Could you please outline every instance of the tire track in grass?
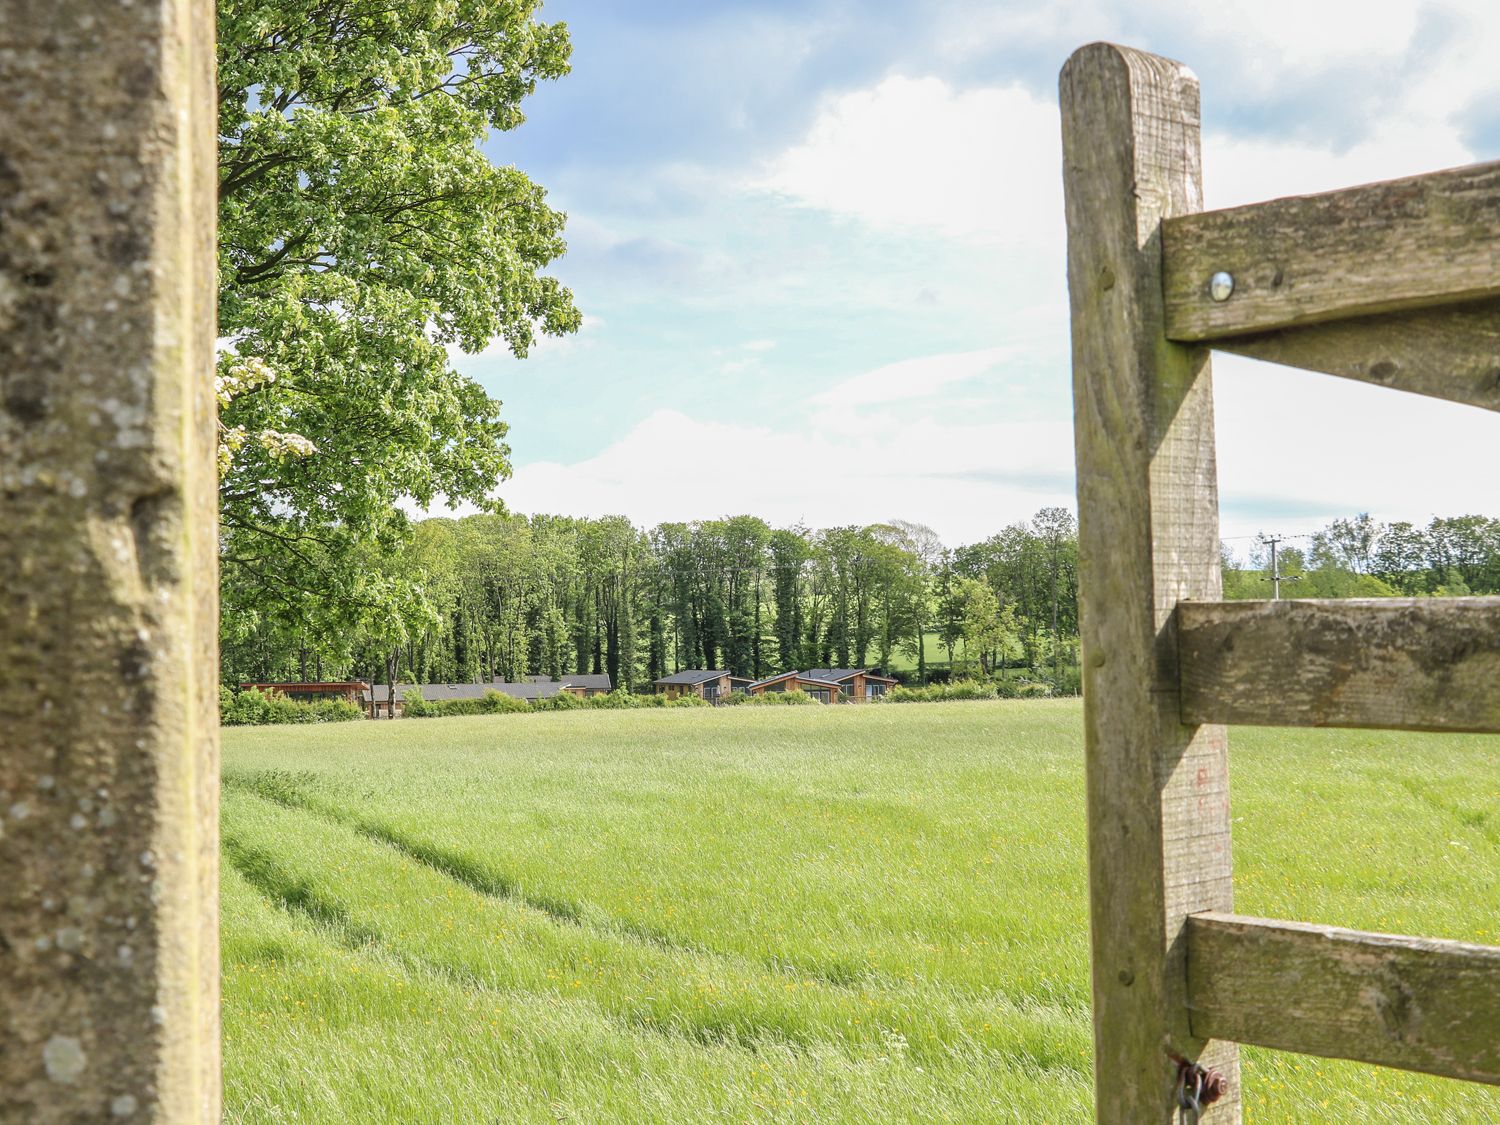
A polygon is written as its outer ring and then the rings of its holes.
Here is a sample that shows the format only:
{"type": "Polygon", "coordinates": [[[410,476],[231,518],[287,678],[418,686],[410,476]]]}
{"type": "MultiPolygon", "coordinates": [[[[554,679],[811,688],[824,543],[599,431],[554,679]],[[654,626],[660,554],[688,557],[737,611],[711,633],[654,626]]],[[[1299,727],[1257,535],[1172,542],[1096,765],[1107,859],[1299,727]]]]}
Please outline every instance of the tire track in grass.
{"type": "Polygon", "coordinates": [[[352,953],[360,953],[368,947],[379,948],[403,960],[402,951],[392,950],[375,931],[358,924],[345,907],[318,894],[307,881],[296,877],[288,871],[266,850],[244,842],[237,833],[222,832],[221,847],[230,864],[258,894],[272,905],[288,913],[301,916],[314,925],[317,931],[352,953]]]}
{"type": "MultiPolygon", "coordinates": [[[[316,918],[263,894],[227,857],[224,866],[229,948],[241,953],[247,942],[277,941],[287,953],[263,975],[240,976],[240,961],[226,961],[226,1122],[315,1122],[459,1120],[485,1125],[524,1121],[814,1121],[939,1120],[967,1120],[1000,1120],[996,1106],[1005,1105],[1004,1121],[1085,1120],[1088,1097],[1080,1093],[1061,1107],[1048,1094],[1052,1089],[1087,1090],[1080,1076],[1043,1072],[1024,1064],[996,1069],[995,1057],[975,1055],[966,1071],[947,1073],[849,1057],[825,1047],[816,1052],[748,1051],[731,1044],[686,1042],[647,1025],[644,1036],[593,1006],[571,1013],[545,998],[484,987],[471,990],[388,947],[363,946],[353,953],[316,918]],[[797,1088],[813,1090],[812,1105],[793,1106],[789,1099],[797,1088]]],[[[261,851],[244,831],[235,834],[241,857],[261,851]]]]}
{"type": "Polygon", "coordinates": [[[863,986],[899,983],[885,980],[875,969],[851,962],[792,960],[779,956],[750,958],[681,940],[659,930],[614,916],[590,917],[590,912],[577,903],[528,892],[515,880],[471,858],[408,835],[380,820],[362,815],[308,793],[298,782],[317,778],[313,773],[291,774],[282,770],[247,774],[224,774],[223,785],[244,790],[290,810],[300,811],[349,828],[391,848],[484,896],[514,902],[546,914],[555,921],[599,933],[627,937],[667,950],[734,964],[754,964],[769,972],[798,981],[815,981],[835,988],[855,990],[863,986]]]}
{"type": "MultiPolygon", "coordinates": [[[[307,881],[294,875],[266,850],[244,842],[236,833],[222,836],[222,848],[233,867],[257,893],[272,906],[294,916],[301,916],[321,935],[354,955],[368,957],[373,951],[383,954],[414,974],[428,973],[468,991],[495,994],[515,993],[531,995],[526,988],[507,989],[469,969],[439,960],[428,958],[388,941],[377,931],[359,924],[344,905],[317,893],[307,881]]],[[[669,1035],[667,1028],[629,1021],[616,1021],[631,1026],[669,1035]]]]}
{"type": "MultiPolygon", "coordinates": [[[[281,865],[269,851],[244,842],[238,834],[225,832],[220,844],[234,869],[272,906],[305,919],[322,935],[353,954],[363,956],[379,950],[413,973],[427,972],[469,992],[534,995],[534,990],[524,986],[507,988],[473,970],[441,960],[425,957],[386,940],[379,932],[358,923],[343,904],[319,894],[310,884],[281,865]]],[[[757,1054],[770,1045],[805,1057],[812,1045],[762,1025],[746,1035],[741,1024],[731,1019],[658,1020],[645,1013],[612,1012],[595,1001],[591,1003],[601,1017],[628,1031],[645,1032],[672,1041],[710,1049],[730,1049],[757,1054]]]]}
{"type": "Polygon", "coordinates": [[[712,961],[737,969],[752,966],[799,983],[814,983],[855,993],[867,986],[891,986],[901,981],[884,981],[873,969],[845,962],[809,965],[775,956],[756,959],[684,942],[657,930],[614,916],[592,919],[579,904],[525,892],[516,881],[466,856],[413,837],[383,822],[320,799],[296,786],[297,775],[271,770],[261,774],[224,774],[223,783],[294,811],[298,811],[349,828],[488,898],[510,901],[540,912],[557,922],[608,938],[629,938],[674,953],[712,961]]]}
{"type": "MultiPolygon", "coordinates": [[[[244,842],[237,834],[224,834],[221,845],[231,865],[260,896],[274,908],[307,921],[319,935],[352,954],[373,963],[376,954],[389,958],[419,981],[424,974],[473,994],[496,996],[512,995],[535,996],[528,988],[504,988],[475,971],[440,960],[428,958],[386,941],[379,933],[359,924],[345,907],[318,894],[309,884],[286,869],[266,850],[244,842]]],[[[590,1003],[597,1017],[625,1031],[648,1033],[667,1041],[710,1050],[729,1050],[756,1056],[768,1045],[806,1057],[809,1046],[793,1039],[762,1035],[746,1040],[729,1033],[735,1028],[660,1022],[638,1014],[611,1012],[596,1003],[590,1003]]]]}
{"type": "MultiPolygon", "coordinates": [[[[777,977],[801,984],[811,982],[854,993],[869,989],[905,989],[907,981],[856,961],[789,956],[774,953],[757,957],[682,940],[666,932],[570,901],[527,892],[518,881],[480,861],[402,832],[386,822],[339,805],[307,790],[306,785],[318,783],[319,776],[311,771],[266,770],[223,774],[223,785],[251,793],[284,808],[305,813],[349,829],[386,846],[483,896],[532,908],[563,924],[578,927],[592,934],[629,938],[667,951],[715,961],[729,967],[753,966],[777,977]]],[[[1088,1009],[1056,997],[1041,1001],[1031,993],[1019,997],[998,993],[1005,1005],[1020,1008],[1036,1005],[1056,1011],[1061,1018],[1088,1017],[1088,1009]]],[[[974,994],[973,999],[982,1000],[985,994],[974,994]]]]}
{"type": "MultiPolygon", "coordinates": [[[[626,1026],[710,1046],[732,1045],[756,1052],[772,1045],[801,1052],[830,1047],[858,1058],[898,1041],[900,1052],[926,1065],[1004,1065],[1077,1076],[1079,1028],[1066,1012],[1043,1004],[985,1003],[987,998],[938,994],[930,997],[909,989],[839,989],[817,981],[794,982],[783,975],[761,974],[751,960],[627,941],[612,952],[623,936],[569,923],[584,943],[577,947],[550,937],[559,920],[511,898],[498,900],[416,860],[413,878],[436,878],[436,886],[458,884],[482,902],[519,914],[508,922],[515,932],[496,962],[484,950],[494,925],[460,915],[457,933],[450,918],[445,926],[416,898],[402,908],[418,929],[411,937],[424,951],[411,951],[380,930],[360,922],[338,896],[314,885],[315,874],[297,872],[270,849],[249,844],[233,826],[224,833],[230,860],[260,892],[324,927],[350,949],[374,947],[472,988],[505,989],[508,974],[517,980],[514,991],[588,1000],[601,1014],[626,1026]],[[589,976],[591,992],[571,993],[564,979],[577,973],[572,988],[589,976]],[[532,911],[552,929],[536,930],[524,917],[532,911]],[[446,945],[452,957],[434,957],[446,945]]],[[[295,863],[306,862],[342,881],[332,857],[350,854],[331,837],[300,842],[317,850],[307,857],[296,850],[295,831],[261,825],[295,863]]],[[[325,825],[323,831],[363,836],[354,826],[251,791],[240,799],[289,817],[289,824],[325,825]]],[[[365,862],[363,878],[385,878],[409,895],[432,895],[419,883],[402,884],[397,871],[382,876],[365,862]]],[[[408,853],[365,835],[373,847],[409,860],[408,853]]]]}

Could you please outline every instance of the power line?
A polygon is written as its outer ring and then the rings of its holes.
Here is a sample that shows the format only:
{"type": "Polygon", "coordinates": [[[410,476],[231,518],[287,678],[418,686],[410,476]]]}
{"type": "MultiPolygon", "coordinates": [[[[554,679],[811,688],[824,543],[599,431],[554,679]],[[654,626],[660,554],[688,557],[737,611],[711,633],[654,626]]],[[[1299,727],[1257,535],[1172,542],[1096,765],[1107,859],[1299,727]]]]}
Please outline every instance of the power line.
{"type": "Polygon", "coordinates": [[[1260,535],[1259,539],[1270,547],[1270,581],[1273,587],[1273,600],[1280,600],[1280,583],[1302,580],[1302,575],[1283,576],[1280,572],[1277,549],[1278,545],[1290,538],[1303,538],[1307,536],[1284,536],[1274,535],[1270,536],[1260,535]]]}
{"type": "MultiPolygon", "coordinates": [[[[1253,540],[1264,541],[1266,537],[1264,533],[1256,533],[1234,536],[1220,536],[1221,541],[1228,541],[1253,540]]],[[[1300,533],[1296,534],[1278,536],[1279,540],[1286,540],[1315,538],[1318,533],[1300,533]]]]}

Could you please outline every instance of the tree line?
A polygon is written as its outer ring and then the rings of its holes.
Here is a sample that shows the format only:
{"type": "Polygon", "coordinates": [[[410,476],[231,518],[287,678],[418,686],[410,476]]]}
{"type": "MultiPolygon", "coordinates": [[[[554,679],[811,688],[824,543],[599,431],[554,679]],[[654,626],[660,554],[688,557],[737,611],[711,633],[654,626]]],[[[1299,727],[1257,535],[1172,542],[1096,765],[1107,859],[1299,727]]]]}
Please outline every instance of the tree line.
{"type": "MultiPolygon", "coordinates": [[[[489,514],[417,522],[405,543],[361,561],[363,580],[378,591],[361,612],[336,614],[313,592],[258,609],[253,585],[224,600],[222,663],[225,682],[354,678],[376,682],[451,683],[604,672],[619,686],[636,690],[683,668],[722,668],[750,678],[809,667],[874,667],[918,684],[958,677],[1022,676],[1067,693],[1078,690],[1077,531],[1071,512],[1049,507],[979,542],[950,548],[925,525],[901,521],[866,526],[776,528],[753,515],[637,527],[624,517],[583,518],[489,514]]],[[[1500,593],[1500,519],[1474,515],[1435,518],[1423,526],[1359,514],[1282,545],[1277,560],[1285,597],[1447,596],[1500,593]]],[[[1224,545],[1224,594],[1229,599],[1270,597],[1269,551],[1256,544],[1246,565],[1224,545]]]]}
{"type": "MultiPolygon", "coordinates": [[[[1278,551],[1277,570],[1293,582],[1283,588],[1283,597],[1465,596],[1500,593],[1500,519],[1478,515],[1432,518],[1424,527],[1405,521],[1381,522],[1363,512],[1350,518],[1334,520],[1319,532],[1298,539],[1301,545],[1285,546],[1278,551]]],[[[1261,545],[1251,552],[1250,567],[1241,567],[1225,552],[1225,595],[1229,598],[1260,598],[1269,596],[1269,552],[1261,545]]]]}
{"type": "Polygon", "coordinates": [[[753,515],[637,527],[623,517],[585,518],[492,514],[420,521],[400,549],[366,560],[365,574],[383,593],[369,601],[369,612],[334,621],[314,597],[279,602],[275,613],[258,612],[251,598],[225,598],[222,663],[225,682],[321,679],[347,676],[377,682],[464,682],[606,672],[617,685],[634,690],[682,668],[718,668],[756,678],[797,667],[901,667],[915,682],[1023,668],[1066,689],[1076,678],[1076,529],[1070,512],[1048,509],[981,542],[949,549],[929,527],[901,521],[868,526],[775,528],[753,515]]]}

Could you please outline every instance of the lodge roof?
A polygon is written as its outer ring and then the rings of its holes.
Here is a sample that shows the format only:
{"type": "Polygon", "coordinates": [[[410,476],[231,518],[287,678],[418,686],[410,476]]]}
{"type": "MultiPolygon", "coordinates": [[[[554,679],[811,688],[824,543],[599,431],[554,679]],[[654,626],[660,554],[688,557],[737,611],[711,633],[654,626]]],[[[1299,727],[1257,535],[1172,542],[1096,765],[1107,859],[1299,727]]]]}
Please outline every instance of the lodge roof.
{"type": "Polygon", "coordinates": [[[751,687],[757,687],[773,683],[785,679],[799,676],[801,674],[793,670],[768,677],[750,684],[751,687]]]}
{"type": "MultiPolygon", "coordinates": [[[[395,697],[398,702],[403,701],[406,693],[419,690],[425,702],[443,702],[462,699],[481,699],[485,691],[490,689],[490,685],[466,683],[462,684],[430,684],[416,685],[399,683],[394,685],[395,697]]],[[[376,684],[370,689],[375,702],[382,704],[388,701],[391,689],[389,684],[376,684]]]]}
{"type": "Polygon", "coordinates": [[[851,679],[865,671],[864,669],[810,669],[798,674],[799,678],[817,682],[832,683],[839,683],[851,679]]]}
{"type": "Polygon", "coordinates": [[[587,690],[607,693],[613,690],[613,684],[610,676],[606,673],[599,674],[584,674],[570,675],[564,678],[569,686],[583,688],[587,690]]]}
{"type": "Polygon", "coordinates": [[[654,682],[659,685],[694,685],[723,677],[729,674],[724,670],[683,670],[661,678],[654,682]]]}
{"type": "Polygon", "coordinates": [[[805,672],[798,673],[799,678],[814,682],[839,684],[861,675],[869,679],[895,683],[894,679],[866,669],[811,669],[805,672]]]}

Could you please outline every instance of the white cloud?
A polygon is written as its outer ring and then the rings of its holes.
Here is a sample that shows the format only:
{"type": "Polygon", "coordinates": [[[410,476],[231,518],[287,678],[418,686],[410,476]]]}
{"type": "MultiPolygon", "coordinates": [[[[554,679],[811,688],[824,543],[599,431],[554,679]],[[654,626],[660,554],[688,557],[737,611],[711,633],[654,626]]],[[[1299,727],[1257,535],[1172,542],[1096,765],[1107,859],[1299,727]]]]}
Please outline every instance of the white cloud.
{"type": "Polygon", "coordinates": [[[1234,138],[1223,134],[1211,134],[1202,141],[1205,206],[1210,209],[1242,205],[1285,196],[1324,192],[1376,181],[1414,175],[1471,162],[1473,155],[1449,123],[1398,120],[1387,123],[1375,137],[1338,153],[1303,143],[1234,138]]]}
{"type": "Polygon", "coordinates": [[[939,78],[893,76],[872,88],[842,94],[824,105],[803,141],[780,154],[753,187],[779,195],[797,204],[884,226],[927,228],[944,234],[1026,244],[1059,244],[1062,227],[1058,109],[1018,85],[958,91],[939,78]]]}
{"type": "Polygon", "coordinates": [[[850,407],[886,403],[929,396],[947,385],[987,373],[1008,356],[1014,354],[1015,349],[1002,347],[959,353],[920,357],[892,363],[841,381],[811,398],[811,404],[850,407]]]}
{"type": "Polygon", "coordinates": [[[513,511],[594,515],[621,513],[642,524],[749,512],[782,526],[802,521],[812,526],[866,524],[897,517],[922,520],[956,543],[982,538],[1048,504],[1071,504],[1071,425],[1064,423],[955,424],[933,419],[909,419],[901,407],[878,412],[857,430],[823,425],[813,418],[804,428],[780,432],[762,426],[695,419],[669,408],[655,412],[598,455],[570,465],[546,462],[521,466],[499,493],[513,511]]]}
{"type": "Polygon", "coordinates": [[[1378,58],[1396,55],[1407,48],[1417,27],[1418,11],[1425,5],[1419,0],[1313,0],[1261,0],[1232,8],[1218,5],[1185,5],[1176,0],[1137,0],[1136,14],[1177,22],[1179,35],[1199,42],[1232,45],[1245,59],[1274,61],[1247,68],[1248,73],[1260,72],[1270,84],[1278,72],[1289,68],[1326,67],[1343,60],[1360,60],[1368,64],[1378,58]]]}
{"type": "Polygon", "coordinates": [[[772,339],[757,339],[745,342],[742,346],[745,350],[755,352],[761,352],[768,351],[776,347],[777,341],[772,339]]]}
{"type": "Polygon", "coordinates": [[[1235,61],[1232,78],[1243,93],[1274,89],[1288,70],[1327,67],[1347,60],[1377,66],[1409,47],[1422,9],[1481,9],[1489,0],[1454,0],[1436,4],[1423,0],[1258,0],[1253,4],[1186,4],[1176,0],[1051,0],[1047,3],[1012,4],[958,0],[948,5],[936,21],[935,40],[945,57],[980,58],[997,49],[1053,53],[1060,68],[1068,51],[1089,42],[1108,40],[1157,50],[1172,50],[1189,66],[1203,65],[1199,56],[1224,55],[1235,61]],[[1165,38],[1174,44],[1170,49],[1160,46],[1165,38]]]}
{"type": "MultiPolygon", "coordinates": [[[[931,524],[951,545],[983,538],[1047,505],[1074,506],[1072,429],[1068,418],[982,423],[919,415],[908,401],[890,401],[862,412],[855,426],[827,405],[790,430],[695,418],[673,409],[657,410],[596,455],[574,463],[537,462],[521,466],[499,493],[513,511],[586,515],[625,514],[641,525],[750,512],[779,525],[835,526],[907,518],[931,524]]],[[[1493,511],[1493,482],[1500,473],[1500,419],[1492,413],[1229,356],[1218,356],[1216,362],[1217,447],[1223,536],[1243,538],[1264,530],[1293,534],[1316,530],[1333,518],[1368,510],[1380,519],[1426,522],[1431,516],[1493,511]]]]}

